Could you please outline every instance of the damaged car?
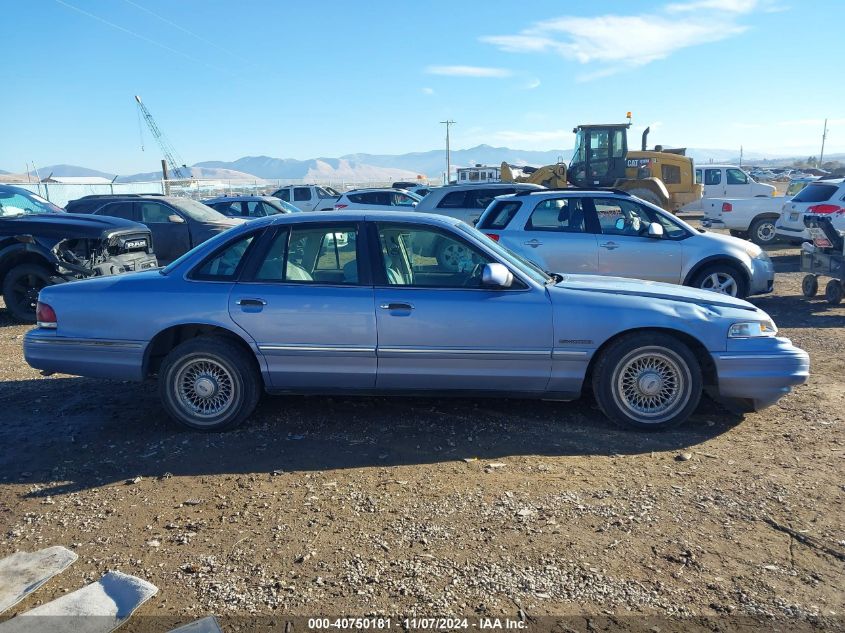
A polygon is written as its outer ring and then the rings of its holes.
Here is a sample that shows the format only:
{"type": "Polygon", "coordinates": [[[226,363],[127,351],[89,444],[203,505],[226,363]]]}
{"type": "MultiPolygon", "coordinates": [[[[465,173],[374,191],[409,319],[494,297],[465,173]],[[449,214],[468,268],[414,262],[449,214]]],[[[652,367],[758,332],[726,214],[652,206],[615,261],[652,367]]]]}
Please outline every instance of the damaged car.
{"type": "Polygon", "coordinates": [[[6,307],[13,317],[23,322],[35,322],[38,294],[45,286],[82,279],[150,269],[158,266],[149,229],[141,224],[111,217],[70,214],[36,194],[18,187],[0,185],[0,285],[6,307]]]}

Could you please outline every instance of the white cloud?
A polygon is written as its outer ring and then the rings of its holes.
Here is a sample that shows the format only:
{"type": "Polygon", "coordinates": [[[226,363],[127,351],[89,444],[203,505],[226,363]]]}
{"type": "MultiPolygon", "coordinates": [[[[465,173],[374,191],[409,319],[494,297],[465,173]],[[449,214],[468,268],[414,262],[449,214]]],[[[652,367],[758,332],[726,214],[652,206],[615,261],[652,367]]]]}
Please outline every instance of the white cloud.
{"type": "Polygon", "coordinates": [[[584,65],[597,64],[601,66],[577,78],[583,82],[611,75],[629,68],[642,66],[667,57],[681,49],[738,36],[750,28],[739,19],[756,10],[771,6],[768,0],[690,0],[686,2],[668,4],[659,11],[634,15],[601,15],[593,17],[580,17],[566,16],[540,21],[516,34],[483,36],[480,41],[491,44],[506,52],[521,53],[551,52],[584,65]]]}
{"type": "Polygon", "coordinates": [[[527,90],[532,90],[538,88],[541,84],[540,79],[536,78],[531,78],[524,83],[522,87],[527,90]]]}
{"type": "Polygon", "coordinates": [[[427,74],[449,76],[491,78],[503,78],[508,77],[513,73],[509,70],[504,68],[471,66],[461,65],[456,65],[452,66],[429,66],[424,69],[427,74]]]}
{"type": "Polygon", "coordinates": [[[432,95],[435,93],[434,89],[433,89],[429,87],[423,87],[422,89],[421,87],[421,92],[426,95],[432,95]]]}

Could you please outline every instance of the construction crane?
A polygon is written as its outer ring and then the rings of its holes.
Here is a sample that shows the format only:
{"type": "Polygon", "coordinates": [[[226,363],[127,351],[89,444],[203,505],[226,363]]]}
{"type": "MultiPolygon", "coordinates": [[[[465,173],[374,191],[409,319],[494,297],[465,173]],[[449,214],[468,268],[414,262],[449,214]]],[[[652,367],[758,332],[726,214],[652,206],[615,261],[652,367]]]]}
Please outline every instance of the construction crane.
{"type": "Polygon", "coordinates": [[[189,178],[182,169],[187,169],[180,157],[177,161],[178,155],[176,151],[164,135],[156,123],[153,117],[142,101],[140,96],[136,95],[135,98],[138,108],[146,123],[151,133],[157,142],[163,153],[172,179],[181,180],[189,178]]]}

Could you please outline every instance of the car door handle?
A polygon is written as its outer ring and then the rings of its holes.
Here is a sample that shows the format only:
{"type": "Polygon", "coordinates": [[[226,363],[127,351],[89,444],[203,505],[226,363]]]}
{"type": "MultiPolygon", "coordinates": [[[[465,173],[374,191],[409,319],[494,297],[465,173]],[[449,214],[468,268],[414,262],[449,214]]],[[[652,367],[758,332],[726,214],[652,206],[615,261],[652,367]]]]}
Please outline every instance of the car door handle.
{"type": "Polygon", "coordinates": [[[612,242],[607,242],[600,244],[600,246],[609,250],[613,250],[619,247],[619,244],[616,243],[611,241],[612,242]]]}
{"type": "Polygon", "coordinates": [[[267,302],[265,300],[256,298],[245,298],[239,299],[236,302],[237,305],[247,307],[262,307],[267,305],[267,302]]]}
{"type": "Polygon", "coordinates": [[[543,244],[544,243],[536,239],[533,239],[529,241],[524,243],[524,245],[531,246],[529,247],[535,248],[543,244]]]}
{"type": "Polygon", "coordinates": [[[384,303],[380,305],[380,309],[391,310],[413,310],[414,306],[409,303],[403,303],[384,303]]]}

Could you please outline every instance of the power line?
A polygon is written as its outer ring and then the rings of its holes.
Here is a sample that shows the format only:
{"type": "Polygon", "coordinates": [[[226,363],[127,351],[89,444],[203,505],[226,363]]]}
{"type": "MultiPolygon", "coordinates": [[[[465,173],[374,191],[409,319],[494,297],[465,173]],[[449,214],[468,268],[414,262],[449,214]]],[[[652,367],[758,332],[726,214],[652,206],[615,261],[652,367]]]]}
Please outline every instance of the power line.
{"type": "Polygon", "coordinates": [[[194,63],[202,65],[221,73],[233,74],[223,69],[216,67],[160,42],[112,22],[94,14],[73,5],[63,0],[55,0],[57,3],[127,34],[182,57],[194,63]]]}
{"type": "Polygon", "coordinates": [[[248,60],[222,47],[213,41],[203,37],[183,26],[170,20],[132,0],[123,0],[128,4],[152,16],[168,25],[185,33],[204,43],[209,45],[237,59],[242,62],[249,64],[248,60]]]}

